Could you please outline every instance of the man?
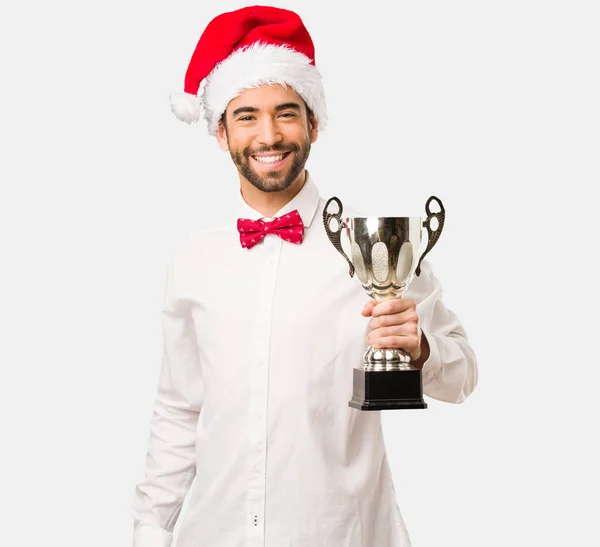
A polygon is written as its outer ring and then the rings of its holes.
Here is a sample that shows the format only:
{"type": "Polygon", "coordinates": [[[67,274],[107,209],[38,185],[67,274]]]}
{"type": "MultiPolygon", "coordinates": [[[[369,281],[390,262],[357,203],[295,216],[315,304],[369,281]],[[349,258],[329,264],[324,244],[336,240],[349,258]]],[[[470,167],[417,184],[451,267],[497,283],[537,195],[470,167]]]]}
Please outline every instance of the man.
{"type": "Polygon", "coordinates": [[[187,511],[179,529],[178,547],[409,547],[410,543],[397,503],[383,438],[379,412],[360,411],[347,406],[352,389],[352,368],[360,362],[366,345],[405,348],[422,369],[425,394],[443,401],[462,402],[476,385],[476,361],[460,322],[442,303],[440,285],[426,260],[405,299],[392,299],[374,306],[331,246],[322,223],[324,202],[304,165],[326,119],[325,101],[310,36],[296,13],[271,7],[255,6],[220,15],[207,26],[189,63],[183,95],[173,97],[173,112],[187,123],[198,120],[202,102],[209,130],[239,169],[240,203],[227,223],[192,236],[178,246],[168,271],[163,317],[164,355],[151,425],[145,476],[136,489],[133,505],[135,547],[169,547],[184,499],[195,477],[187,511]],[[199,99],[198,90],[203,80],[207,82],[199,99]]]}

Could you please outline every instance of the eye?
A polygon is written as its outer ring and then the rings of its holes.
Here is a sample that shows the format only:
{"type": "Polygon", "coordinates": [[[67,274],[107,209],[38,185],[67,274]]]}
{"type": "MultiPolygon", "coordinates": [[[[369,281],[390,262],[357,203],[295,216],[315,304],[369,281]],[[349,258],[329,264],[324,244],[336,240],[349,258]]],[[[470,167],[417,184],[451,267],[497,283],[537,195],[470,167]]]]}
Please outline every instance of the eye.
{"type": "Polygon", "coordinates": [[[249,121],[254,119],[254,116],[248,115],[249,116],[245,116],[238,118],[238,121],[249,121]]]}
{"type": "Polygon", "coordinates": [[[296,113],[292,112],[285,112],[281,114],[281,117],[289,118],[297,116],[296,115],[296,113]]]}

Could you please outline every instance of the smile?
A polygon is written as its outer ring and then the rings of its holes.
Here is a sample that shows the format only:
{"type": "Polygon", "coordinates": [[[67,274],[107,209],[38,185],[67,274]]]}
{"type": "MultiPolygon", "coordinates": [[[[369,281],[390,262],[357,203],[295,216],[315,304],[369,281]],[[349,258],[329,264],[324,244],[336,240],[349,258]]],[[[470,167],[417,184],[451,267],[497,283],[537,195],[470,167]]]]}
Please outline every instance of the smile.
{"type": "Polygon", "coordinates": [[[278,163],[284,160],[288,156],[290,152],[286,152],[281,154],[275,155],[253,155],[252,158],[256,161],[263,164],[268,164],[270,165],[278,163]]]}

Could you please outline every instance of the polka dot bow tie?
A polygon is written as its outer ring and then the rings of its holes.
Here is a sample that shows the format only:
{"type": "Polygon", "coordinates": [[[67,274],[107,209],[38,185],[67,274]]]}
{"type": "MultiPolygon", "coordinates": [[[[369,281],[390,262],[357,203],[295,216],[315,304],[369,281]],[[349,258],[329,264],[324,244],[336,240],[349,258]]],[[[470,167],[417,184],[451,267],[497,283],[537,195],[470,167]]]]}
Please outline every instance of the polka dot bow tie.
{"type": "Polygon", "coordinates": [[[240,241],[243,248],[250,248],[262,241],[267,234],[274,234],[291,243],[299,244],[303,241],[304,228],[302,220],[298,211],[296,210],[276,218],[271,221],[255,220],[240,218],[237,222],[237,227],[240,234],[240,241]]]}

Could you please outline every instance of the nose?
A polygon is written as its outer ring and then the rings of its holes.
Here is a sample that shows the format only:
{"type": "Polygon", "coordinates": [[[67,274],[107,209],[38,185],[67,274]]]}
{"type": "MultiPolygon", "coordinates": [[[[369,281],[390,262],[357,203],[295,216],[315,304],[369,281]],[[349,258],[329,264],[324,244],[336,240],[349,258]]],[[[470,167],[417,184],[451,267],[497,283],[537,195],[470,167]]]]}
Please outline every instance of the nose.
{"type": "Polygon", "coordinates": [[[283,137],[275,120],[274,120],[269,116],[265,116],[261,121],[258,128],[257,141],[262,145],[267,146],[271,146],[282,141],[283,137]]]}

